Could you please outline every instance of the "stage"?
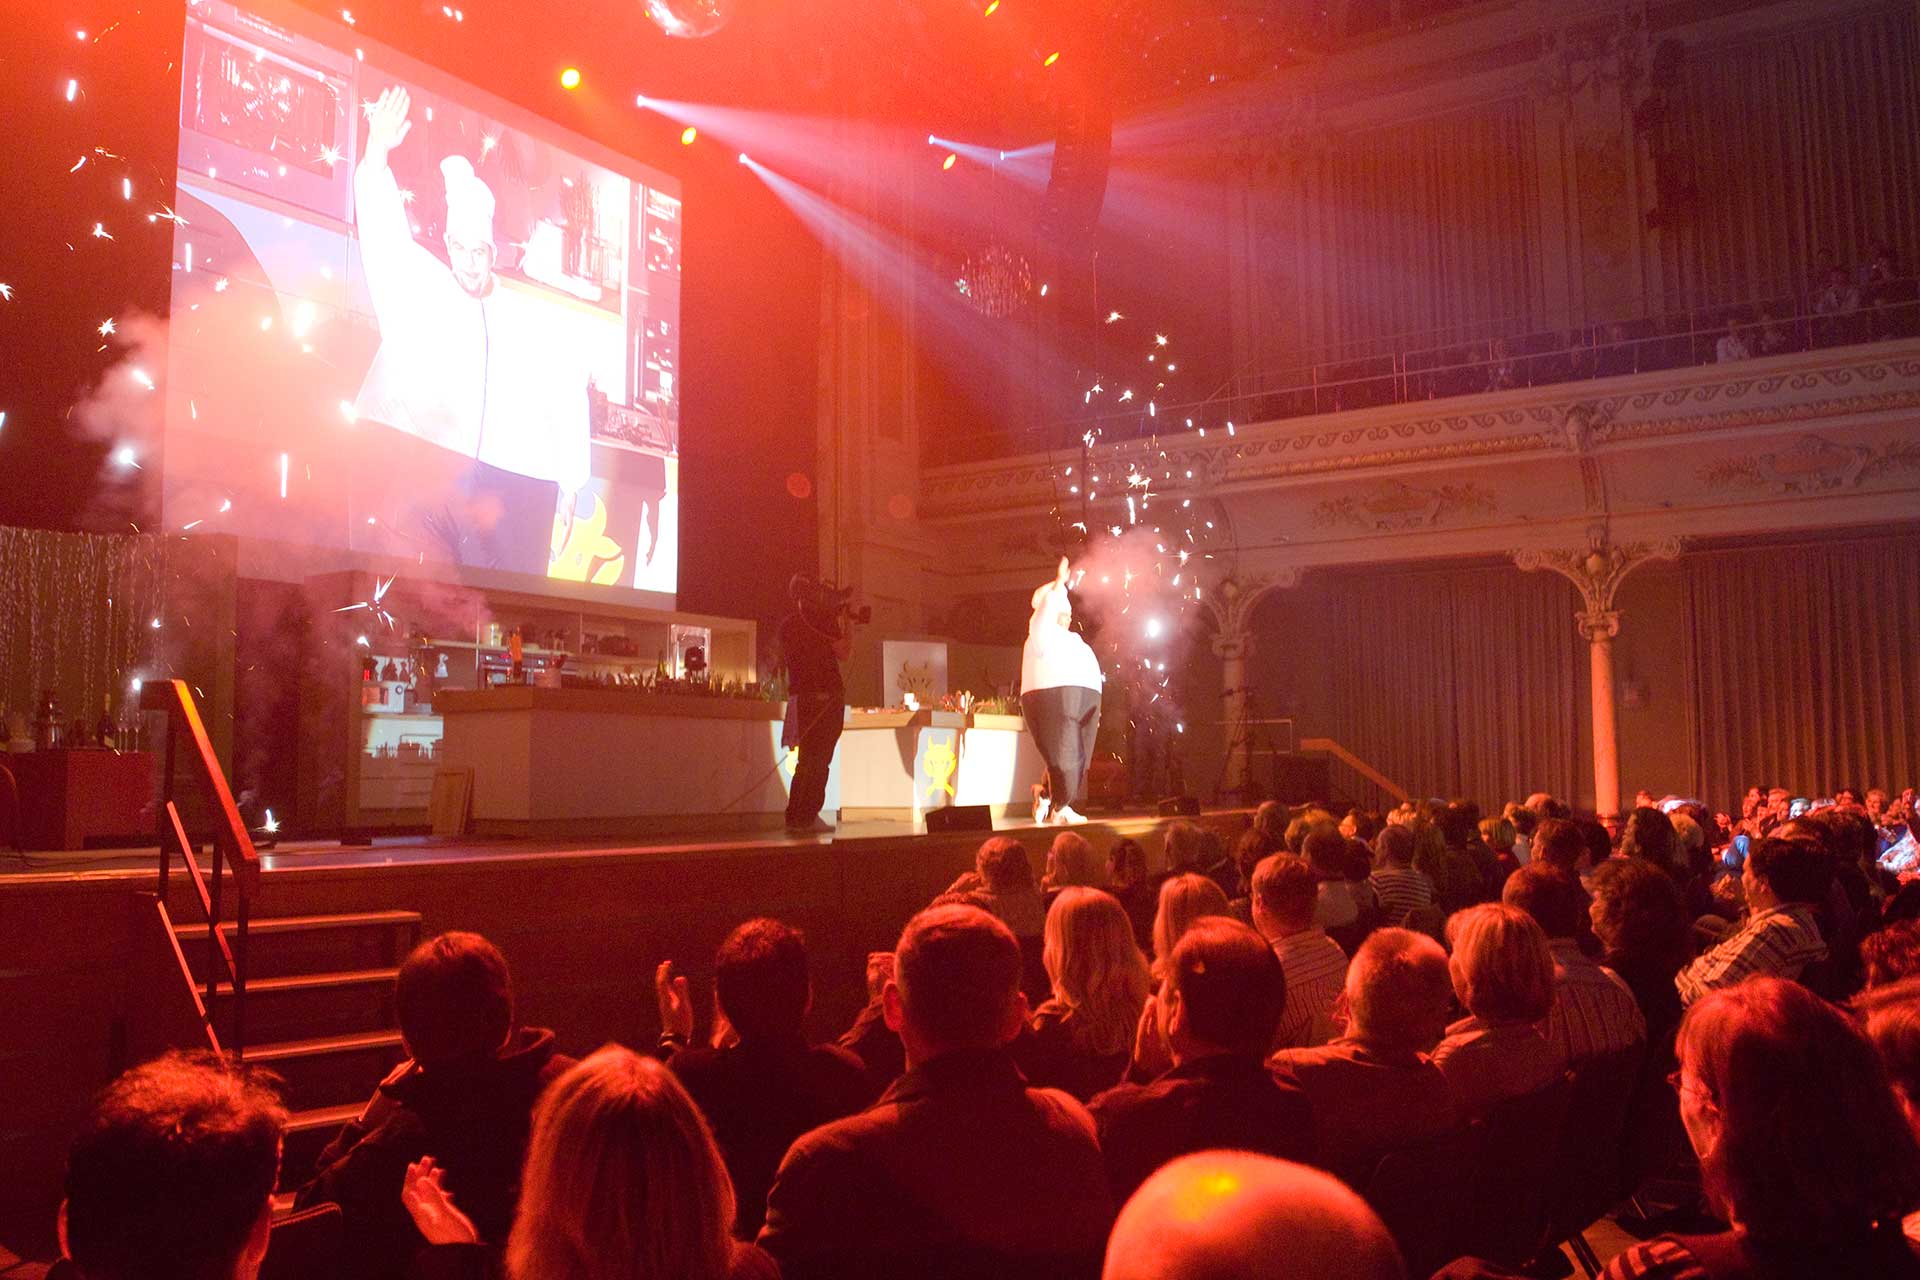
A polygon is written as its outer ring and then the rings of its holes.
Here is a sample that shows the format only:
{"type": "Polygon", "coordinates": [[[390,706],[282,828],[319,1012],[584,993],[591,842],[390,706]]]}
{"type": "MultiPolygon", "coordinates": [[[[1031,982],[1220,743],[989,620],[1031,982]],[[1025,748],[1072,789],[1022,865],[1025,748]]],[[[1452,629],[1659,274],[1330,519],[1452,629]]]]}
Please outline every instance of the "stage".
{"type": "MultiPolygon", "coordinates": [[[[249,962],[248,1045],[263,1048],[360,1035],[326,1075],[295,1059],[273,1060],[319,1128],[338,1124],[338,1108],[357,1108],[396,1046],[370,1037],[390,1022],[391,970],[412,940],[454,928],[482,932],[501,946],[513,969],[521,1021],[554,1029],[564,1050],[583,1054],[612,1039],[644,1047],[657,1037],[651,973],[668,958],[691,978],[703,1027],[711,1013],[711,956],[726,933],[745,919],[771,914],[807,932],[816,998],[808,1029],[818,1039],[839,1035],[862,1006],[867,953],[891,948],[904,922],[970,868],[983,833],[917,834],[904,822],[861,822],[827,837],[741,836],[622,841],[385,837],[360,848],[332,842],[291,842],[262,853],[249,962]],[[338,952],[319,949],[315,933],[281,933],[263,922],[309,920],[350,916],[362,925],[338,952]],[[360,1053],[365,1069],[337,1070],[348,1052],[360,1053]]],[[[161,1030],[178,1043],[183,988],[151,926],[157,855],[151,850],[95,850],[68,854],[0,854],[0,1006],[8,1010],[7,1052],[0,1054],[0,1095],[9,1098],[0,1164],[17,1172],[0,1195],[0,1241],[34,1244],[52,1221],[65,1146],[90,1094],[108,1079],[116,1062],[147,1050],[161,1030]]],[[[1138,811],[1098,817],[1075,829],[1103,851],[1122,835],[1141,841],[1151,868],[1164,864],[1161,833],[1169,820],[1138,811]]],[[[1000,818],[995,829],[1023,841],[1040,875],[1047,845],[1061,829],[1000,818]]],[[[167,901],[175,923],[197,921],[186,877],[176,867],[167,901]]],[[[1193,819],[1231,838],[1249,821],[1246,810],[1218,810],[1193,819]]],[[[188,962],[198,969],[204,945],[182,940],[188,962]]]]}

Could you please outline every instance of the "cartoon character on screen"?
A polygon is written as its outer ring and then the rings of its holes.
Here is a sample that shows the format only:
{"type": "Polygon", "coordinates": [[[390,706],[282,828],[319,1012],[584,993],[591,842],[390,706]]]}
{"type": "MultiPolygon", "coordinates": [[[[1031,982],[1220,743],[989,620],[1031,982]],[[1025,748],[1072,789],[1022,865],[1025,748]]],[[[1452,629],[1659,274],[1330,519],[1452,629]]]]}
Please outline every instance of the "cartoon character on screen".
{"type": "MultiPolygon", "coordinates": [[[[552,304],[527,291],[505,287],[495,275],[494,194],[463,155],[447,155],[438,164],[446,192],[445,263],[415,239],[407,204],[388,159],[411,131],[409,92],[397,86],[383,91],[368,109],[367,140],[353,180],[360,260],[382,340],[355,405],[358,420],[383,423],[477,460],[483,487],[499,471],[508,475],[495,489],[509,506],[525,507],[537,491],[511,478],[551,483],[546,510],[522,512],[528,526],[544,534],[547,511],[570,526],[578,499],[590,480],[591,455],[586,372],[556,336],[552,304]]],[[[513,548],[517,567],[546,573],[550,560],[547,539],[529,537],[530,546],[513,548]]]]}
{"type": "Polygon", "coordinates": [[[1071,629],[1072,609],[1069,591],[1081,577],[1062,556],[1055,579],[1034,591],[1029,631],[1023,650],[1020,703],[1025,722],[1047,767],[1045,793],[1036,788],[1034,815],[1036,823],[1077,824],[1086,821],[1072,806],[1082,798],[1098,728],[1104,675],[1090,646],[1071,629]]]}

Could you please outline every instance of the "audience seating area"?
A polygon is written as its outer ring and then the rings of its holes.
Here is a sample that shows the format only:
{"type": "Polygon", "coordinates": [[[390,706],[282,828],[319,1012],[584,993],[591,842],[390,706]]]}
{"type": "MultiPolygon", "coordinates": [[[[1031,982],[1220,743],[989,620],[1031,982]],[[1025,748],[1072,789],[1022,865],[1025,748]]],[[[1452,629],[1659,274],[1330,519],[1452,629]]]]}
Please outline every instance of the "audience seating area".
{"type": "Polygon", "coordinates": [[[652,977],[660,1036],[642,1045],[556,1045],[550,1033],[519,1025],[507,959],[485,937],[451,932],[418,944],[398,970],[395,1003],[407,1054],[298,1187],[276,1185],[286,1116],[269,1073],[179,1053],[136,1067],[104,1093],[70,1153],[60,1273],[97,1280],[143,1277],[724,1276],[1451,1277],[1920,1275],[1902,1220],[1920,1208],[1920,930],[1912,789],[1808,801],[1756,786],[1736,815],[1645,793],[1611,826],[1541,793],[1487,817],[1470,801],[1411,803],[1385,815],[1263,805],[1234,843],[1184,821],[1166,828],[1167,866],[1151,873],[1131,840],[1102,851],[1065,829],[1037,868],[1017,841],[988,839],[971,872],[904,925],[896,951],[869,960],[866,1008],[835,1044],[809,1044],[803,1030],[813,994],[804,936],[771,918],[743,922],[718,947],[712,1026],[670,956],[652,977]]]}

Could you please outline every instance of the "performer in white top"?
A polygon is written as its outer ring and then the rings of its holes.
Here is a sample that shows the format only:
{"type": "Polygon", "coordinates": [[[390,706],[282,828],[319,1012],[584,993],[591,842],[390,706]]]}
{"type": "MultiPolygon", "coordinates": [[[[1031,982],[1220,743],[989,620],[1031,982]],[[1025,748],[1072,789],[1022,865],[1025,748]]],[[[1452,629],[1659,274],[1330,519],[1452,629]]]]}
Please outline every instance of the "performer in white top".
{"type": "Polygon", "coordinates": [[[505,287],[495,278],[494,195],[465,156],[449,155],[440,161],[447,208],[444,242],[450,264],[444,264],[414,238],[403,196],[387,158],[410,132],[408,91],[397,87],[383,91],[370,111],[367,142],[353,181],[360,255],[382,342],[355,404],[357,419],[384,423],[504,471],[557,484],[560,517],[570,520],[577,492],[589,482],[591,461],[587,375],[554,338],[550,308],[526,292],[505,287]]]}
{"type": "Polygon", "coordinates": [[[1062,557],[1055,579],[1035,590],[1032,600],[1033,611],[1022,657],[1021,706],[1026,723],[1047,766],[1047,794],[1036,798],[1035,821],[1074,825],[1086,821],[1073,807],[1082,800],[1099,721],[1103,675],[1092,649],[1070,627],[1073,613],[1068,591],[1080,578],[1062,557]]]}

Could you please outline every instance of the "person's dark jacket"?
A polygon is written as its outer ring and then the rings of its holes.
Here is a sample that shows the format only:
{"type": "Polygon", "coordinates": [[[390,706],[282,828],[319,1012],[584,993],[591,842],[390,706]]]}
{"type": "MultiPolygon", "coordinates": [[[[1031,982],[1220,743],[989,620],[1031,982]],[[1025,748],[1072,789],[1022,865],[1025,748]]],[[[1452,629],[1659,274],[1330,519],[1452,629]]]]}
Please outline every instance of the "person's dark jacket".
{"type": "Polygon", "coordinates": [[[1145,953],[1151,954],[1153,925],[1158,908],[1158,892],[1168,875],[1162,873],[1148,876],[1123,889],[1109,890],[1120,902],[1127,914],[1135,936],[1136,945],[1145,953]]]}
{"type": "Polygon", "coordinates": [[[1314,1156],[1311,1106],[1303,1089],[1276,1079],[1258,1055],[1222,1054],[1177,1064],[1148,1085],[1122,1084],[1097,1096],[1088,1107],[1095,1121],[1115,1203],[1123,1203],[1155,1170],[1181,1155],[1218,1148],[1249,1150],[1305,1164],[1314,1156]]]}
{"type": "Polygon", "coordinates": [[[1079,1042],[1074,1011],[1052,1002],[1042,1006],[1011,1047],[1016,1062],[1031,1085],[1038,1088],[1059,1088],[1083,1102],[1120,1082],[1128,1067],[1132,1047],[1130,1043],[1112,1053],[1102,1054],[1079,1042]]]}
{"type": "Polygon", "coordinates": [[[708,1120],[733,1182],[736,1201],[735,1235],[751,1240],[763,1222],[767,1193],[779,1164],[794,1140],[813,1129],[861,1110],[877,1096],[859,1057],[835,1045],[808,1046],[797,1038],[783,1044],[744,1043],[721,1049],[697,1048],[675,1053],[668,1064],[708,1120]]]}
{"type": "Polygon", "coordinates": [[[444,1185],[487,1242],[504,1243],[515,1209],[533,1108],[545,1086],[575,1064],[573,1059],[557,1052],[552,1031],[522,1027],[495,1055],[472,1062],[424,1069],[409,1060],[382,1083],[360,1117],[348,1124],[320,1156],[315,1176],[295,1194],[297,1210],[330,1201],[341,1206],[351,1276],[383,1279],[402,1275],[423,1243],[400,1199],[406,1165],[428,1154],[445,1170],[444,1185]]]}
{"type": "Polygon", "coordinates": [[[1090,1115],[1060,1091],[1029,1089],[1010,1055],[1004,1050],[954,1051],[912,1068],[866,1111],[816,1130],[794,1143],[776,1177],[759,1243],[779,1262],[785,1280],[992,1277],[996,1280],[1090,1280],[1098,1275],[1114,1211],[1090,1115]]]}

